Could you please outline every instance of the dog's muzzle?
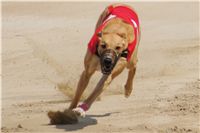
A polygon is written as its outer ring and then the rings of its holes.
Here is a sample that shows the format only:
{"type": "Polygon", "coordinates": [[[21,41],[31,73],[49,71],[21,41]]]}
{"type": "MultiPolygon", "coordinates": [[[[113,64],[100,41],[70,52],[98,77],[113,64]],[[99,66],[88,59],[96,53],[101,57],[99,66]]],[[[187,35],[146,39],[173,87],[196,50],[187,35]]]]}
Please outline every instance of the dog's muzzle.
{"type": "Polygon", "coordinates": [[[112,71],[113,69],[116,64],[119,57],[115,51],[111,49],[108,49],[104,51],[100,56],[101,70],[103,74],[109,75],[112,71]]]}

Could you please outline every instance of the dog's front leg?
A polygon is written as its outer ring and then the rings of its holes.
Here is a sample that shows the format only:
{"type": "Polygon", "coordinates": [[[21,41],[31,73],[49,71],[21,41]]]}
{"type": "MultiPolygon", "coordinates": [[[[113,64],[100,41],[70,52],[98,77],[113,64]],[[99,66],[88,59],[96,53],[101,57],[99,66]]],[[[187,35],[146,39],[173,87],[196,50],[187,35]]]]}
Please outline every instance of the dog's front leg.
{"type": "Polygon", "coordinates": [[[94,54],[93,56],[88,50],[87,53],[85,57],[84,63],[85,65],[85,69],[82,73],[79,81],[78,84],[75,94],[75,95],[70,105],[69,109],[71,109],[76,108],[79,101],[81,97],[81,96],[83,93],[88,84],[91,77],[96,70],[97,65],[98,61],[96,56],[95,58],[94,54]]]}
{"type": "Polygon", "coordinates": [[[87,111],[91,105],[95,100],[101,93],[103,91],[103,87],[104,89],[107,83],[108,85],[108,82],[106,82],[109,77],[108,75],[103,75],[101,79],[100,80],[92,93],[82,104],[72,110],[79,116],[84,117],[85,117],[85,111],[87,111]]]}
{"type": "Polygon", "coordinates": [[[125,97],[127,97],[127,99],[130,95],[132,91],[133,87],[133,81],[135,74],[136,71],[136,67],[133,67],[133,68],[129,70],[128,74],[128,78],[126,83],[125,86],[125,97]]]}
{"type": "Polygon", "coordinates": [[[103,91],[107,86],[111,83],[112,79],[110,75],[103,75],[99,82],[98,83],[93,91],[89,96],[84,102],[85,105],[86,103],[88,107],[88,109],[91,105],[95,100],[103,91]]]}
{"type": "Polygon", "coordinates": [[[88,110],[89,108],[95,100],[107,87],[116,76],[117,76],[123,71],[127,64],[127,62],[125,58],[120,58],[115,67],[110,75],[103,75],[99,82],[98,83],[93,91],[89,96],[84,102],[84,104],[83,102],[81,109],[82,107],[84,111],[88,110]]]}
{"type": "Polygon", "coordinates": [[[136,70],[136,66],[138,61],[137,55],[138,47],[136,47],[136,49],[132,57],[131,58],[130,62],[128,66],[129,72],[128,71],[128,76],[125,86],[124,85],[125,92],[124,94],[127,99],[131,94],[133,89],[133,81],[135,74],[136,70]]]}
{"type": "Polygon", "coordinates": [[[70,105],[69,109],[72,109],[76,107],[80,99],[82,94],[87,86],[89,81],[92,74],[93,73],[87,73],[86,69],[85,71],[82,72],[78,85],[76,90],[75,95],[70,105]]]}

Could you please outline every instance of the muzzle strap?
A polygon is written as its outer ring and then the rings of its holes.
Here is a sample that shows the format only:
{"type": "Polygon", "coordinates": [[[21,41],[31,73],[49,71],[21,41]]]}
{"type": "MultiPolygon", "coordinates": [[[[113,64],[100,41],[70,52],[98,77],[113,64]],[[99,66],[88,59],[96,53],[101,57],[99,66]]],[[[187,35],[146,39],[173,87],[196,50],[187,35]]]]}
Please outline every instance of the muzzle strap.
{"type": "Polygon", "coordinates": [[[95,56],[96,54],[99,58],[100,56],[100,54],[98,52],[98,42],[96,45],[96,49],[95,56]]]}
{"type": "Polygon", "coordinates": [[[128,55],[128,49],[125,49],[123,52],[122,50],[121,57],[123,57],[127,59],[128,55]]]}

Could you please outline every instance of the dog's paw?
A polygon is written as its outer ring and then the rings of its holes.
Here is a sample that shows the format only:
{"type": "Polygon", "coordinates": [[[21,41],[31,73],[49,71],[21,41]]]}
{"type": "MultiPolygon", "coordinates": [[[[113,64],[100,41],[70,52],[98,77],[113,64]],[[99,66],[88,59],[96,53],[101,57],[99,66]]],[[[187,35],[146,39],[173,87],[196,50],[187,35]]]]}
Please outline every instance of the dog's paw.
{"type": "Polygon", "coordinates": [[[127,99],[131,94],[132,92],[132,87],[130,87],[127,85],[125,85],[125,90],[124,95],[127,99]]]}
{"type": "Polygon", "coordinates": [[[84,110],[80,107],[77,107],[72,110],[72,111],[76,113],[74,114],[78,114],[76,115],[84,118],[86,114],[84,110]]]}

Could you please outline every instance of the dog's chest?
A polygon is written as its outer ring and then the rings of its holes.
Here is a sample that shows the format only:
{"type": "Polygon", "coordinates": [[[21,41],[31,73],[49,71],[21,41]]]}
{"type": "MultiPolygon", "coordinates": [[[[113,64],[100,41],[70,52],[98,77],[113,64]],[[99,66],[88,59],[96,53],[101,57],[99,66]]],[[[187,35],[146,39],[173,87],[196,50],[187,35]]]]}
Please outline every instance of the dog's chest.
{"type": "Polygon", "coordinates": [[[96,68],[96,71],[101,71],[101,67],[100,62],[99,62],[96,68]]]}

